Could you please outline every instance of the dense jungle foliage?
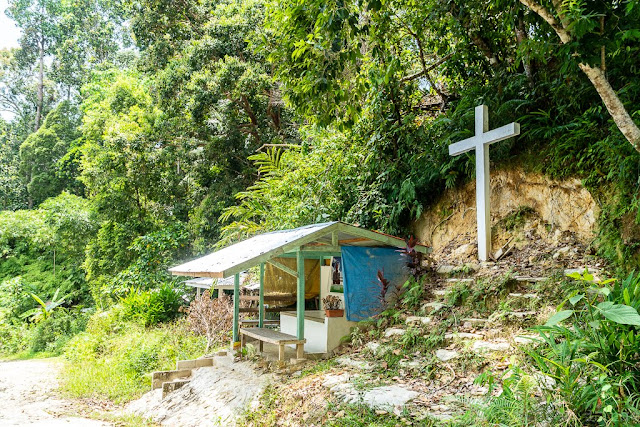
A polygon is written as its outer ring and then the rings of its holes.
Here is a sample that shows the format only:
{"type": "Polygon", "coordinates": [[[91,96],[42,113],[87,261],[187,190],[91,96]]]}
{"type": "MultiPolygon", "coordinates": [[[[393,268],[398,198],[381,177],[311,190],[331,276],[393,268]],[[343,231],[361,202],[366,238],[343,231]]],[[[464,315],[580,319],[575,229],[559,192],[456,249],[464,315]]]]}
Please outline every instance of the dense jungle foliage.
{"type": "Polygon", "coordinates": [[[172,320],[183,303],[181,285],[166,272],[171,264],[254,233],[331,220],[341,220],[399,235],[408,235],[413,221],[446,189],[464,182],[474,175],[474,154],[450,157],[446,146],[473,134],[473,106],[488,104],[491,128],[515,121],[521,123],[522,135],[491,147],[495,165],[514,164],[555,177],[580,177],[603,209],[595,248],[623,271],[633,269],[640,255],[640,153],[640,1],[458,0],[397,1],[243,0],[196,1],[130,0],[10,0],[6,13],[22,31],[19,48],[0,51],[0,353],[62,351],[67,341],[116,305],[124,320],[147,326],[172,320]]]}

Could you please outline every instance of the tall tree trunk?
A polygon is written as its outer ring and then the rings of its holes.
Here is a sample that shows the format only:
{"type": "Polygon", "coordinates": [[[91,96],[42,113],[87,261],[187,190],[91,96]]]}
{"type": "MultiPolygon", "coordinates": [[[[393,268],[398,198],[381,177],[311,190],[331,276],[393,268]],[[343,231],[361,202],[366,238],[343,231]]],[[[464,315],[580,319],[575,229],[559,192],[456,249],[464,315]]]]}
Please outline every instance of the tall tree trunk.
{"type": "MultiPolygon", "coordinates": [[[[593,67],[584,63],[579,63],[579,68],[583,71],[598,93],[615,123],[624,136],[639,153],[640,151],[640,128],[633,120],[620,99],[608,81],[604,69],[597,67],[593,67]]],[[[560,19],[559,21],[550,10],[541,5],[534,0],[520,0],[521,3],[537,14],[551,26],[558,36],[564,45],[573,41],[573,35],[570,31],[570,23],[566,21],[565,17],[562,10],[562,5],[558,0],[554,0],[553,4],[560,19]]],[[[601,58],[602,66],[605,66],[604,56],[601,58]]]]}
{"type": "Polygon", "coordinates": [[[586,75],[598,93],[617,126],[622,133],[638,152],[640,152],[640,129],[634,122],[618,96],[611,86],[607,79],[604,71],[598,67],[592,67],[586,64],[580,63],[579,67],[586,75]]]}
{"type": "Polygon", "coordinates": [[[40,126],[42,117],[43,105],[43,98],[44,76],[44,38],[45,37],[41,36],[39,47],[39,72],[37,94],[37,101],[35,123],[34,128],[34,132],[38,130],[40,126]]]}
{"type": "MultiPolygon", "coordinates": [[[[524,21],[521,16],[518,16],[518,21],[517,25],[515,29],[516,37],[518,45],[522,45],[528,38],[527,31],[525,26],[524,21]]],[[[531,62],[529,54],[526,54],[522,61],[525,74],[529,83],[530,88],[534,86],[534,80],[531,62]]]]}

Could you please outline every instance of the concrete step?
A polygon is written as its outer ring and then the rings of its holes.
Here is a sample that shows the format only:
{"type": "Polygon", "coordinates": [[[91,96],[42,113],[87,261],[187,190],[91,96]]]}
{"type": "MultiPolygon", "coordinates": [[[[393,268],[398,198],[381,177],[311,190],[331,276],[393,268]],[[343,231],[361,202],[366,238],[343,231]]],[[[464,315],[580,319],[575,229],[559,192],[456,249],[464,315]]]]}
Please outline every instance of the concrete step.
{"type": "Polygon", "coordinates": [[[167,396],[166,395],[172,392],[181,388],[190,382],[190,379],[177,379],[179,380],[175,380],[168,382],[164,382],[162,385],[162,397],[163,399],[167,396]]]}
{"type": "Polygon", "coordinates": [[[176,366],[176,370],[190,369],[194,369],[203,367],[207,367],[214,366],[214,358],[202,358],[191,360],[181,360],[177,361],[176,366]]]}
{"type": "Polygon", "coordinates": [[[170,382],[177,379],[182,379],[187,378],[191,376],[192,370],[190,369],[181,369],[177,370],[163,371],[152,372],[152,389],[157,389],[162,387],[164,382],[170,382]]]}

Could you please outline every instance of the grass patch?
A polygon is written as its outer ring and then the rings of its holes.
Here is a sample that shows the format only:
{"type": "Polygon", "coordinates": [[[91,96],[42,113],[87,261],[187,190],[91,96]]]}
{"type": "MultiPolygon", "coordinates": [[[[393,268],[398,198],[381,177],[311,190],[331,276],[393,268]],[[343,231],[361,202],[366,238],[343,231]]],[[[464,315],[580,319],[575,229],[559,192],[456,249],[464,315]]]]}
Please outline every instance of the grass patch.
{"type": "Polygon", "coordinates": [[[112,423],[119,427],[153,427],[160,426],[160,424],[156,423],[152,420],[138,415],[126,413],[128,414],[96,411],[88,415],[89,418],[112,423]]]}
{"type": "Polygon", "coordinates": [[[123,321],[118,309],[94,315],[90,321],[86,331],[74,337],[68,345],[64,355],[67,360],[62,388],[73,397],[107,399],[117,403],[123,403],[136,398],[150,389],[150,372],[158,370],[175,369],[176,360],[191,359],[201,356],[206,346],[205,338],[189,334],[182,321],[145,328],[142,324],[123,321]]]}
{"type": "Polygon", "coordinates": [[[105,398],[117,403],[127,402],[138,397],[150,388],[150,377],[140,377],[131,372],[122,370],[118,361],[113,358],[94,361],[83,361],[79,363],[69,363],[65,370],[65,379],[63,383],[63,390],[75,397],[82,397],[105,398]]]}
{"type": "Polygon", "coordinates": [[[306,368],[301,371],[301,376],[306,376],[315,374],[327,371],[331,369],[337,365],[336,359],[328,359],[315,362],[313,365],[306,368]]]}
{"type": "Polygon", "coordinates": [[[328,419],[324,425],[334,427],[359,427],[363,426],[376,427],[394,427],[402,425],[418,425],[428,427],[435,425],[434,423],[428,420],[423,420],[419,421],[412,419],[407,410],[399,416],[382,411],[377,412],[366,405],[342,404],[330,409],[328,415],[328,419]]]}

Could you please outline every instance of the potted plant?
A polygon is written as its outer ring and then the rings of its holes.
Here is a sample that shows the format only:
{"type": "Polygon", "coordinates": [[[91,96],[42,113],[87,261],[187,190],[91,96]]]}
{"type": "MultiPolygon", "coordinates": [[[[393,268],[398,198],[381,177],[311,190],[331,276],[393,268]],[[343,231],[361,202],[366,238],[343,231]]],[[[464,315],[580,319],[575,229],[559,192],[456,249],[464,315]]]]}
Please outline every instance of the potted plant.
{"type": "Polygon", "coordinates": [[[341,307],[342,301],[338,296],[329,295],[322,299],[326,317],[344,317],[344,311],[341,307]]]}

